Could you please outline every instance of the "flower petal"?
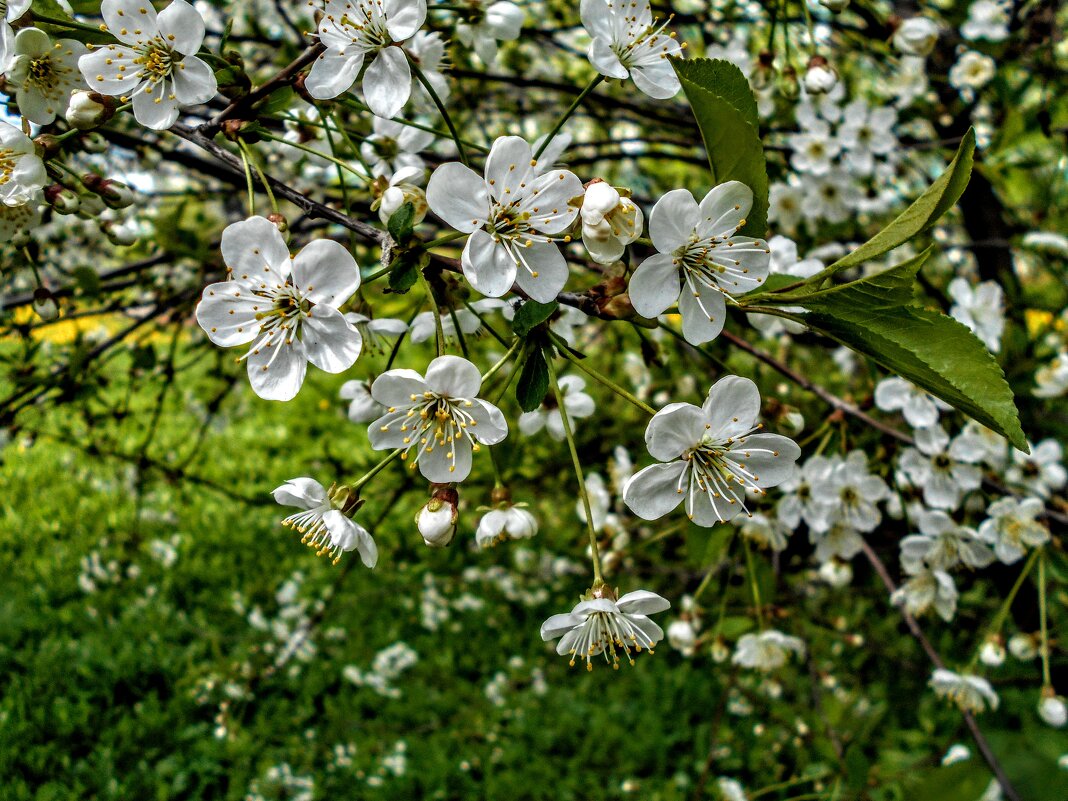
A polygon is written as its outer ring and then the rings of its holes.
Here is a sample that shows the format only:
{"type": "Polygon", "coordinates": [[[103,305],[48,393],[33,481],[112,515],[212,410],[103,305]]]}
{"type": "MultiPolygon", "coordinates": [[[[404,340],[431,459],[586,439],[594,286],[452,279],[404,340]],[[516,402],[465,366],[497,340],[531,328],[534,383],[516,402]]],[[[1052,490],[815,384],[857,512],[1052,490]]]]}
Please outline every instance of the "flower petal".
{"type": "Polygon", "coordinates": [[[495,242],[491,236],[483,230],[476,230],[470,236],[462,254],[462,265],[468,281],[478,292],[489,297],[501,297],[509,291],[516,279],[517,267],[503,244],[495,242]]]}
{"type": "Polygon", "coordinates": [[[449,162],[438,167],[431,176],[426,191],[428,207],[442,220],[457,230],[469,233],[481,227],[489,217],[489,198],[485,181],[468,167],[457,162],[449,162]]]}
{"type": "Polygon", "coordinates": [[[178,53],[191,56],[196,54],[202,45],[205,34],[205,23],[200,14],[185,0],[174,0],[159,14],[157,19],[159,32],[178,53]]]}
{"type": "Polygon", "coordinates": [[[623,493],[624,503],[638,516],[647,520],[655,520],[669,513],[682,502],[684,494],[678,491],[679,485],[687,466],[685,462],[675,461],[665,464],[655,464],[643,469],[630,478],[624,488],[623,493]]]}
{"type": "Polygon", "coordinates": [[[709,433],[715,439],[726,439],[743,435],[754,427],[760,414],[761,402],[758,388],[753,381],[745,377],[729,375],[721,378],[710,388],[702,408],[707,422],[710,426],[709,433]]]}
{"type": "Polygon", "coordinates": [[[375,401],[387,407],[407,408],[415,402],[411,397],[415,395],[417,401],[428,388],[422,376],[413,370],[404,368],[399,368],[385,372],[376,379],[371,387],[371,394],[375,401]]]}
{"type": "Polygon", "coordinates": [[[287,401],[293,399],[298,393],[302,385],[307,369],[307,360],[303,344],[298,338],[254,349],[247,358],[247,370],[253,390],[260,397],[268,400],[287,401]]]}
{"type": "Polygon", "coordinates": [[[557,245],[552,242],[534,242],[528,247],[514,247],[513,251],[524,263],[517,268],[514,279],[521,289],[533,300],[543,303],[552,302],[564,287],[569,276],[569,270],[566,262],[557,245]]]}
{"type": "Polygon", "coordinates": [[[700,237],[728,237],[736,233],[753,206],[753,193],[749,187],[738,181],[729,181],[713,188],[700,203],[701,219],[696,228],[700,237]]]}
{"type": "Polygon", "coordinates": [[[434,359],[427,368],[425,376],[426,385],[431,391],[444,396],[455,398],[473,398],[477,395],[481,385],[481,375],[477,367],[467,359],[452,355],[443,355],[434,359]]]}
{"type": "Polygon", "coordinates": [[[251,342],[258,335],[260,324],[256,317],[263,300],[252,293],[251,288],[243,282],[227,281],[209,285],[205,288],[202,298],[196,309],[196,320],[213,343],[221,347],[231,347],[251,342]]]}
{"type": "Polygon", "coordinates": [[[409,64],[401,47],[386,47],[378,53],[365,72],[363,79],[363,90],[364,98],[372,113],[385,118],[391,118],[397,115],[408,101],[410,95],[412,78],[409,64]]]}
{"type": "Polygon", "coordinates": [[[654,318],[666,311],[679,299],[681,284],[679,270],[672,255],[668,253],[658,253],[644,260],[635,271],[629,282],[629,296],[634,309],[643,317],[654,318]]]}
{"type": "Polygon", "coordinates": [[[657,412],[650,421],[645,433],[645,441],[650,454],[663,463],[679,458],[684,452],[700,443],[707,429],[705,415],[701,408],[688,403],[672,403],[657,412]]]}
{"type": "Polygon", "coordinates": [[[275,225],[263,217],[255,216],[246,220],[231,224],[224,229],[221,240],[221,250],[224,262],[237,278],[244,280],[254,280],[272,287],[283,285],[290,272],[290,254],[285,241],[275,225]]]}
{"type": "Polygon", "coordinates": [[[362,344],[362,337],[357,329],[349,323],[337,309],[323,305],[314,308],[303,323],[302,337],[308,360],[317,367],[329,373],[340,373],[353,365],[361,352],[362,344]]]}
{"type": "Polygon", "coordinates": [[[359,51],[347,55],[329,48],[314,61],[305,82],[305,87],[312,98],[323,100],[335,98],[350,88],[353,84],[363,65],[365,52],[359,51]]]}
{"type": "Polygon", "coordinates": [[[699,206],[691,193],[685,189],[677,189],[668,192],[656,203],[650,214],[649,225],[650,236],[656,249],[662,253],[670,253],[689,240],[701,216],[699,206]]]}
{"type": "Polygon", "coordinates": [[[318,239],[309,243],[293,258],[291,272],[294,285],[305,294],[306,298],[317,304],[337,308],[347,301],[360,285],[361,276],[358,265],[348,249],[336,241],[328,239],[318,239]]]}

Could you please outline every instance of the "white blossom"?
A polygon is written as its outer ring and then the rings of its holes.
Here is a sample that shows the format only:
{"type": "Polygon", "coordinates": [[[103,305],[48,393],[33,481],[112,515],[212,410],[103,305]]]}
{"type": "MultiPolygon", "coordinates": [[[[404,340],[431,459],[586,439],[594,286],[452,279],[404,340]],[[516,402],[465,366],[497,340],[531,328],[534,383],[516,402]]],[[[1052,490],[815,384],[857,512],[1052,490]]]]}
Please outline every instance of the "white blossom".
{"type": "Polygon", "coordinates": [[[179,117],[179,107],[205,103],[215,96],[217,89],[216,77],[208,64],[195,55],[203,44],[205,24],[199,13],[185,0],[174,0],[158,15],[151,4],[140,0],[102,0],[101,11],[107,30],[122,43],[99,46],[79,59],[79,67],[90,88],[101,94],[119,97],[124,103],[132,99],[134,115],[139,123],[151,129],[162,130],[170,128],[179,117]]]}
{"type": "Polygon", "coordinates": [[[737,643],[731,660],[733,664],[752,669],[769,672],[784,666],[793,652],[803,659],[805,649],[803,641],[797,637],[784,634],[776,630],[766,630],[756,634],[750,633],[742,636],[737,643]]]}
{"type": "Polygon", "coordinates": [[[456,28],[456,38],[467,47],[474,49],[484,64],[489,65],[495,61],[498,47],[498,41],[513,41],[519,37],[524,20],[524,12],[519,6],[506,0],[475,0],[470,5],[468,21],[459,23],[456,28]]]}
{"type": "Polygon", "coordinates": [[[1064,488],[1068,480],[1068,475],[1062,463],[1063,451],[1061,444],[1055,439],[1046,439],[1035,445],[1028,443],[1031,453],[1026,454],[1018,450],[1012,450],[1012,462],[1006,471],[1005,478],[1012,485],[1039,498],[1047,498],[1055,491],[1064,488]]]}
{"type": "Polygon", "coordinates": [[[996,75],[996,64],[991,57],[973,50],[968,50],[961,54],[949,72],[949,81],[952,86],[957,89],[965,100],[971,101],[974,97],[975,90],[979,89],[986,85],[996,75]]]}
{"type": "Polygon", "coordinates": [[[640,237],[644,227],[644,217],[640,208],[628,197],[622,196],[618,190],[604,181],[593,182],[586,190],[580,211],[583,242],[593,259],[600,264],[611,264],[621,258],[627,245],[640,237]]]}
{"type": "Polygon", "coordinates": [[[557,654],[571,656],[570,663],[573,667],[577,659],[584,659],[588,670],[593,670],[593,658],[603,654],[606,662],[617,668],[624,657],[633,664],[633,655],[647,649],[649,653],[664,636],[663,630],[647,616],[670,609],[670,603],[659,595],[646,590],[633,591],[618,598],[608,587],[602,587],[589,593],[569,613],[553,615],[541,625],[541,638],[546,641],[558,638],[557,654]]]}
{"type": "Polygon", "coordinates": [[[908,56],[928,56],[933,50],[939,37],[940,29],[937,23],[926,17],[916,16],[904,20],[895,32],[892,39],[893,44],[898,51],[908,56]]]}
{"type": "Polygon", "coordinates": [[[253,390],[264,399],[287,401],[295,397],[303,384],[308,362],[332,374],[350,368],[361,352],[362,336],[338,309],[360,286],[360,271],[349,250],[331,239],[313,240],[293,258],[277,226],[261,216],[227,226],[223,233],[221,246],[223,258],[233,277],[229,280],[207,286],[196,311],[197,320],[212,342],[224,348],[252,343],[244,357],[253,390]]]}
{"type": "Polygon", "coordinates": [[[1000,352],[1000,341],[1005,327],[1004,306],[1004,291],[995,281],[983,281],[973,288],[966,279],[959,277],[954,279],[949,283],[948,292],[955,302],[950,309],[950,315],[970,329],[994,353],[1000,352]]]}
{"type": "Polygon", "coordinates": [[[975,530],[956,524],[949,515],[942,511],[923,511],[919,517],[920,533],[907,536],[901,542],[902,562],[908,572],[918,572],[923,566],[936,571],[946,571],[962,563],[972,569],[986,567],[994,561],[994,555],[975,530]]]}
{"type": "MultiPolygon", "coordinates": [[[[566,375],[559,378],[559,384],[564,408],[573,429],[577,420],[591,416],[595,410],[594,399],[584,391],[587,382],[579,375],[566,375]]],[[[545,407],[521,414],[518,421],[519,430],[525,436],[533,436],[545,429],[553,439],[559,442],[565,441],[565,434],[561,411],[555,404],[553,397],[553,405],[550,409],[545,407]]]]}
{"type": "Polygon", "coordinates": [[[947,622],[951,620],[955,614],[958,596],[958,592],[951,576],[943,571],[916,567],[916,572],[891,594],[891,603],[903,606],[912,616],[918,616],[933,608],[940,617],[947,622]]]}
{"type": "Polygon", "coordinates": [[[73,39],[61,39],[53,42],[46,33],[36,28],[24,28],[16,35],[14,43],[14,57],[6,75],[9,85],[13,87],[20,114],[32,122],[43,125],[53,122],[57,115],[65,111],[72,93],[86,86],[78,67],[78,59],[87,52],[85,45],[73,39]]]}
{"type": "Polygon", "coordinates": [[[592,40],[588,55],[591,64],[604,76],[624,80],[631,76],[640,91],[656,99],[672,98],[679,90],[680,84],[667,56],[681,56],[682,48],[672,35],[665,35],[663,31],[666,24],[660,25],[653,18],[649,0],[582,0],[580,6],[581,19],[592,40]]]}
{"type": "Polygon", "coordinates": [[[972,448],[969,439],[950,441],[948,436],[939,424],[928,428],[920,428],[915,431],[916,448],[904,448],[899,458],[900,467],[913,485],[922,489],[924,502],[935,508],[951,510],[957,509],[966,493],[979,488],[982,482],[982,471],[975,463],[981,456],[972,448]]]}
{"type": "Polygon", "coordinates": [[[273,496],[280,505],[295,506],[302,510],[287,517],[281,522],[283,526],[291,527],[303,535],[301,542],[317,550],[317,555],[327,555],[336,565],[342,553],[357,550],[364,565],[372,569],[377,562],[378,555],[377,548],[369,532],[350,517],[353,497],[346,487],[334,488],[329,492],[318,482],[310,478],[303,477],[289,480],[272,492],[273,496]]]}
{"type": "Polygon", "coordinates": [[[0,121],[0,202],[9,207],[23,206],[38,198],[40,190],[48,179],[43,162],[36,152],[34,142],[20,130],[11,124],[0,121]]]}
{"type": "Polygon", "coordinates": [[[881,380],[875,389],[874,399],[876,406],[883,411],[901,411],[909,425],[915,428],[925,428],[935,425],[939,418],[939,411],[950,409],[947,405],[918,387],[897,376],[892,376],[881,380]]]}
{"type": "Polygon", "coordinates": [[[933,672],[929,683],[939,697],[950,699],[958,705],[961,709],[975,713],[983,712],[988,708],[997,710],[999,699],[987,680],[972,674],[960,674],[941,668],[933,672]]]}
{"type": "Polygon", "coordinates": [[[417,467],[427,480],[439,483],[463,481],[470,474],[473,452],[483,444],[497,444],[507,436],[508,428],[504,416],[497,407],[477,397],[482,381],[478,368],[466,359],[448,355],[435,358],[427,368],[425,377],[410,369],[394,369],[380,375],[371,386],[372,398],[387,408],[387,413],[369,426],[371,447],[377,450],[400,448],[411,469],[417,467]]]}
{"type": "Polygon", "coordinates": [[[749,187],[736,181],[730,181],[713,188],[699,204],[687,189],[671,190],[657,202],[650,215],[650,236],[658,254],[644,260],[630,278],[629,295],[635,310],[644,317],[655,318],[677,301],[685,338],[692,344],[701,344],[716,338],[722,329],[726,316],[725,294],[739,294],[755,289],[765,281],[770,269],[770,250],[764,240],[737,235],[752,207],[753,195],[749,187]]]}
{"type": "Polygon", "coordinates": [[[315,99],[332,99],[349,89],[361,73],[363,98],[373,114],[388,119],[397,115],[408,101],[411,93],[412,75],[407,56],[399,44],[415,34],[425,21],[427,9],[425,0],[327,0],[324,13],[318,27],[318,36],[325,50],[314,62],[305,82],[308,93],[315,99]]]}
{"type": "Polygon", "coordinates": [[[411,181],[413,175],[422,175],[425,168],[425,162],[418,154],[428,148],[434,141],[434,133],[410,125],[377,116],[372,119],[372,133],[360,144],[360,153],[366,163],[371,166],[372,175],[390,177],[405,167],[419,171],[406,173],[406,177],[411,181]]]}
{"type": "Polygon", "coordinates": [[[698,525],[709,526],[728,521],[746,509],[745,497],[748,490],[762,496],[768,487],[776,486],[789,476],[801,451],[793,441],[780,435],[759,433],[760,396],[756,386],[750,379],[727,375],[712,386],[702,408],[686,403],[673,403],[660,410],[649,423],[645,436],[649,453],[662,462],[645,468],[630,478],[623,491],[624,501],[635,514],[648,520],[661,518],[683,502],[687,515],[698,525]]]}
{"type": "Polygon", "coordinates": [[[1042,720],[1050,726],[1056,728],[1063,728],[1068,721],[1068,708],[1063,697],[1051,694],[1047,695],[1044,694],[1038,705],[1038,713],[1042,720]]]}
{"type": "Polygon", "coordinates": [[[452,227],[470,235],[463,251],[461,262],[466,278],[477,291],[494,298],[503,296],[516,284],[532,299],[541,302],[553,301],[568,279],[568,267],[554,239],[572,225],[579,208],[571,202],[582,198],[583,188],[578,178],[567,170],[552,170],[536,176],[531,146],[520,137],[504,136],[495,141],[486,160],[484,178],[458,162],[444,163],[432,174],[427,190],[427,197],[431,210],[452,227]]]}
{"type": "Polygon", "coordinates": [[[961,26],[960,31],[962,37],[972,41],[982,39],[993,42],[1001,42],[1008,38],[1009,32],[1010,15],[1012,4],[1004,0],[976,0],[969,6],[968,17],[961,26]]]}
{"type": "Polygon", "coordinates": [[[1035,520],[1044,510],[1042,501],[1036,498],[1028,498],[1021,500],[1006,496],[991,504],[987,511],[988,518],[979,525],[978,534],[983,541],[993,546],[997,558],[1005,564],[1011,564],[1022,558],[1028,549],[1044,545],[1050,538],[1050,533],[1047,527],[1035,520]]]}
{"type": "Polygon", "coordinates": [[[485,513],[481,519],[476,530],[476,543],[481,548],[491,547],[507,539],[530,539],[538,533],[538,523],[534,515],[520,505],[505,504],[485,513]]]}

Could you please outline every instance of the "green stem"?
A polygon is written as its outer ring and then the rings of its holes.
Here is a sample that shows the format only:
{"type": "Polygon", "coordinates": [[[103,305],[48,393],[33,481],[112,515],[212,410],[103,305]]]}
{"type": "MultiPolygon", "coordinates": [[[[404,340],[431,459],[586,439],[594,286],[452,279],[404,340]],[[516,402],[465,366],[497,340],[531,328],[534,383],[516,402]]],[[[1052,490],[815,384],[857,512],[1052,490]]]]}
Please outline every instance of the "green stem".
{"type": "MultiPolygon", "coordinates": [[[[1031,554],[1014,583],[1008,594],[1003,601],[998,611],[988,627],[984,640],[999,634],[1006,618],[1017,595],[1039,556],[1040,552],[1036,550],[1031,554]]],[[[974,667],[978,659],[978,650],[967,667],[969,671],[974,667]]]]}
{"type": "Polygon", "coordinates": [[[399,448],[393,451],[373,467],[363,476],[351,485],[351,489],[356,492],[370,481],[390,463],[403,453],[405,449],[399,448]]]}
{"type": "Polygon", "coordinates": [[[550,337],[562,356],[596,381],[633,405],[650,415],[656,415],[656,410],[602,374],[585,364],[571,353],[558,335],[550,333],[550,337]]]}
{"type": "Polygon", "coordinates": [[[566,122],[596,86],[600,84],[605,78],[605,76],[598,74],[580,93],[565,112],[544,140],[532,157],[536,160],[539,158],[566,122]]]}
{"type": "Polygon", "coordinates": [[[426,295],[431,308],[435,324],[436,350],[439,357],[445,354],[445,338],[441,318],[440,309],[438,305],[431,286],[422,270],[418,270],[418,274],[421,285],[426,295]]]}
{"type": "Polygon", "coordinates": [[[426,243],[422,247],[427,250],[428,250],[470,235],[464,232],[455,231],[437,238],[426,243]]]}
{"type": "Polygon", "coordinates": [[[255,216],[255,200],[253,180],[250,167],[248,156],[243,148],[239,148],[243,164],[247,188],[247,201],[249,212],[249,217],[255,216]]]}
{"type": "Polygon", "coordinates": [[[482,377],[482,384],[484,384],[503,367],[514,354],[517,349],[522,345],[524,340],[517,338],[507,351],[482,377]]]}
{"type": "Polygon", "coordinates": [[[256,161],[255,156],[250,147],[243,139],[238,138],[239,147],[243,150],[248,157],[248,161],[256,172],[267,195],[272,209],[275,213],[279,213],[279,208],[278,203],[269,182],[264,173],[256,161]]]}
{"type": "Polygon", "coordinates": [[[1038,579],[1040,625],[1040,653],[1042,661],[1043,687],[1047,688],[1052,686],[1050,670],[1050,650],[1048,634],[1046,584],[1045,569],[1046,561],[1043,555],[1038,562],[1039,573],[1038,579]]]}
{"type": "Polygon", "coordinates": [[[452,321],[458,342],[460,346],[461,352],[464,358],[469,359],[470,357],[465,337],[454,307],[451,302],[448,305],[448,312],[452,321]]]}
{"type": "Polygon", "coordinates": [[[35,11],[32,15],[34,22],[41,23],[99,34],[103,33],[100,27],[88,25],[72,21],[58,19],[40,14],[35,11]]]}
{"type": "Polygon", "coordinates": [[[444,121],[457,148],[461,162],[466,166],[470,166],[463,142],[445,106],[413,57],[406,50],[405,53],[413,73],[431,98],[441,114],[444,121]]]}
{"type": "Polygon", "coordinates": [[[562,424],[578,482],[580,496],[585,513],[594,574],[594,589],[598,588],[604,584],[603,580],[597,538],[593,523],[593,516],[581,463],[575,442],[569,418],[565,407],[563,394],[560,390],[554,361],[551,354],[545,354],[549,357],[545,359],[548,367],[551,388],[555,397],[562,424]]]}
{"type": "Polygon", "coordinates": [[[747,538],[743,536],[742,539],[746,558],[747,572],[749,577],[756,614],[760,629],[764,629],[762,602],[756,576],[755,566],[753,560],[751,548],[747,538]]]}
{"type": "Polygon", "coordinates": [[[343,169],[356,176],[365,182],[368,182],[368,176],[362,173],[343,161],[332,156],[321,152],[306,146],[299,143],[293,142],[266,132],[259,132],[258,135],[262,138],[292,147],[331,162],[343,169]]]}

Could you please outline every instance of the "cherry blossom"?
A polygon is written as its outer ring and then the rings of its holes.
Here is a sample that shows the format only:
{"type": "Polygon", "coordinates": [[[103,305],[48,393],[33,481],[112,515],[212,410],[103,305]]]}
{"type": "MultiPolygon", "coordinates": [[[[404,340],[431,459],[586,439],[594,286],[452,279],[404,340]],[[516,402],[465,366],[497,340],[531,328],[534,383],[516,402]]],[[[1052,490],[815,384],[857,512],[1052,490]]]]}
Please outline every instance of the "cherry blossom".
{"type": "Polygon", "coordinates": [[[649,0],[581,0],[580,11],[583,24],[592,39],[588,55],[592,65],[604,76],[624,80],[631,76],[639,90],[656,99],[672,98],[679,90],[680,84],[667,56],[680,56],[683,48],[672,36],[663,34],[665,24],[658,26],[652,15],[649,0]]]}

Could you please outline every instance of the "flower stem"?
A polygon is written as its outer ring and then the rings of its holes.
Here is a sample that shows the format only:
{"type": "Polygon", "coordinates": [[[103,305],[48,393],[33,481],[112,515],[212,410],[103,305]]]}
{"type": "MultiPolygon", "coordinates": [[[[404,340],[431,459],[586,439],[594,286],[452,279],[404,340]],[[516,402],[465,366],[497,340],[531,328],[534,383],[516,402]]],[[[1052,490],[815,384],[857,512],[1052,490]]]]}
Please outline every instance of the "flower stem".
{"type": "Polygon", "coordinates": [[[594,573],[594,587],[603,586],[603,579],[596,533],[594,528],[592,512],[581,463],[578,453],[569,419],[564,402],[564,398],[559,386],[554,361],[551,357],[545,359],[548,367],[550,383],[561,417],[562,425],[574,467],[578,484],[579,492],[585,514],[594,573]]]}
{"type": "Polygon", "coordinates": [[[762,631],[764,627],[762,601],[756,575],[755,567],[750,545],[748,539],[742,535],[742,540],[745,553],[748,577],[749,577],[751,588],[757,619],[762,631]]]}
{"type": "Polygon", "coordinates": [[[605,76],[598,74],[580,93],[561,117],[534,154],[533,157],[536,161],[540,157],[550,143],[555,137],[566,122],[596,86],[603,81],[605,76]]]}
{"type": "Polygon", "coordinates": [[[484,384],[503,367],[516,351],[523,343],[522,339],[517,338],[507,351],[482,377],[482,383],[484,384]]]}
{"type": "Polygon", "coordinates": [[[442,236],[424,244],[422,247],[427,250],[453,241],[469,235],[466,232],[455,231],[442,236]]]}
{"type": "Polygon", "coordinates": [[[40,23],[98,34],[102,32],[100,27],[80,23],[75,21],[58,19],[40,14],[35,11],[32,15],[33,21],[40,23]]]}
{"type": "Polygon", "coordinates": [[[1045,570],[1046,561],[1044,556],[1040,556],[1038,562],[1038,582],[1040,625],[1040,654],[1042,662],[1043,688],[1047,688],[1052,686],[1050,671],[1050,651],[1048,634],[1046,585],[1045,570]]]}
{"type": "Polygon", "coordinates": [[[431,286],[422,270],[418,270],[418,274],[420,282],[430,304],[435,324],[436,350],[439,357],[444,355],[445,351],[445,340],[440,311],[431,286]]]}
{"type": "Polygon", "coordinates": [[[351,485],[351,489],[355,492],[364,486],[391,462],[403,453],[405,449],[399,448],[390,453],[363,476],[351,485]]]}
{"type": "MultiPolygon", "coordinates": [[[[999,634],[1012,605],[1027,576],[1028,576],[1039,556],[1040,552],[1035,550],[1024,565],[1014,584],[1005,598],[987,630],[986,639],[999,634]]],[[[973,668],[978,658],[978,649],[969,664],[969,671],[973,668]]]]}
{"type": "Polygon", "coordinates": [[[593,379],[646,413],[650,415],[656,415],[656,410],[610,379],[592,368],[587,366],[570,352],[560,337],[554,334],[549,334],[561,355],[593,379]]]}
{"type": "Polygon", "coordinates": [[[248,156],[243,148],[239,148],[243,164],[247,188],[247,201],[249,213],[249,217],[255,216],[255,200],[253,180],[250,167],[248,156]]]}
{"type": "Polygon", "coordinates": [[[248,157],[248,161],[256,172],[268,197],[272,210],[278,214],[279,208],[278,203],[270,184],[261,168],[256,161],[253,153],[249,145],[242,139],[238,137],[238,142],[239,146],[248,157]]]}
{"type": "Polygon", "coordinates": [[[406,57],[416,78],[427,92],[438,109],[456,145],[461,162],[466,166],[470,166],[463,142],[446,108],[431,84],[422,71],[415,58],[405,50],[406,57]]]}

